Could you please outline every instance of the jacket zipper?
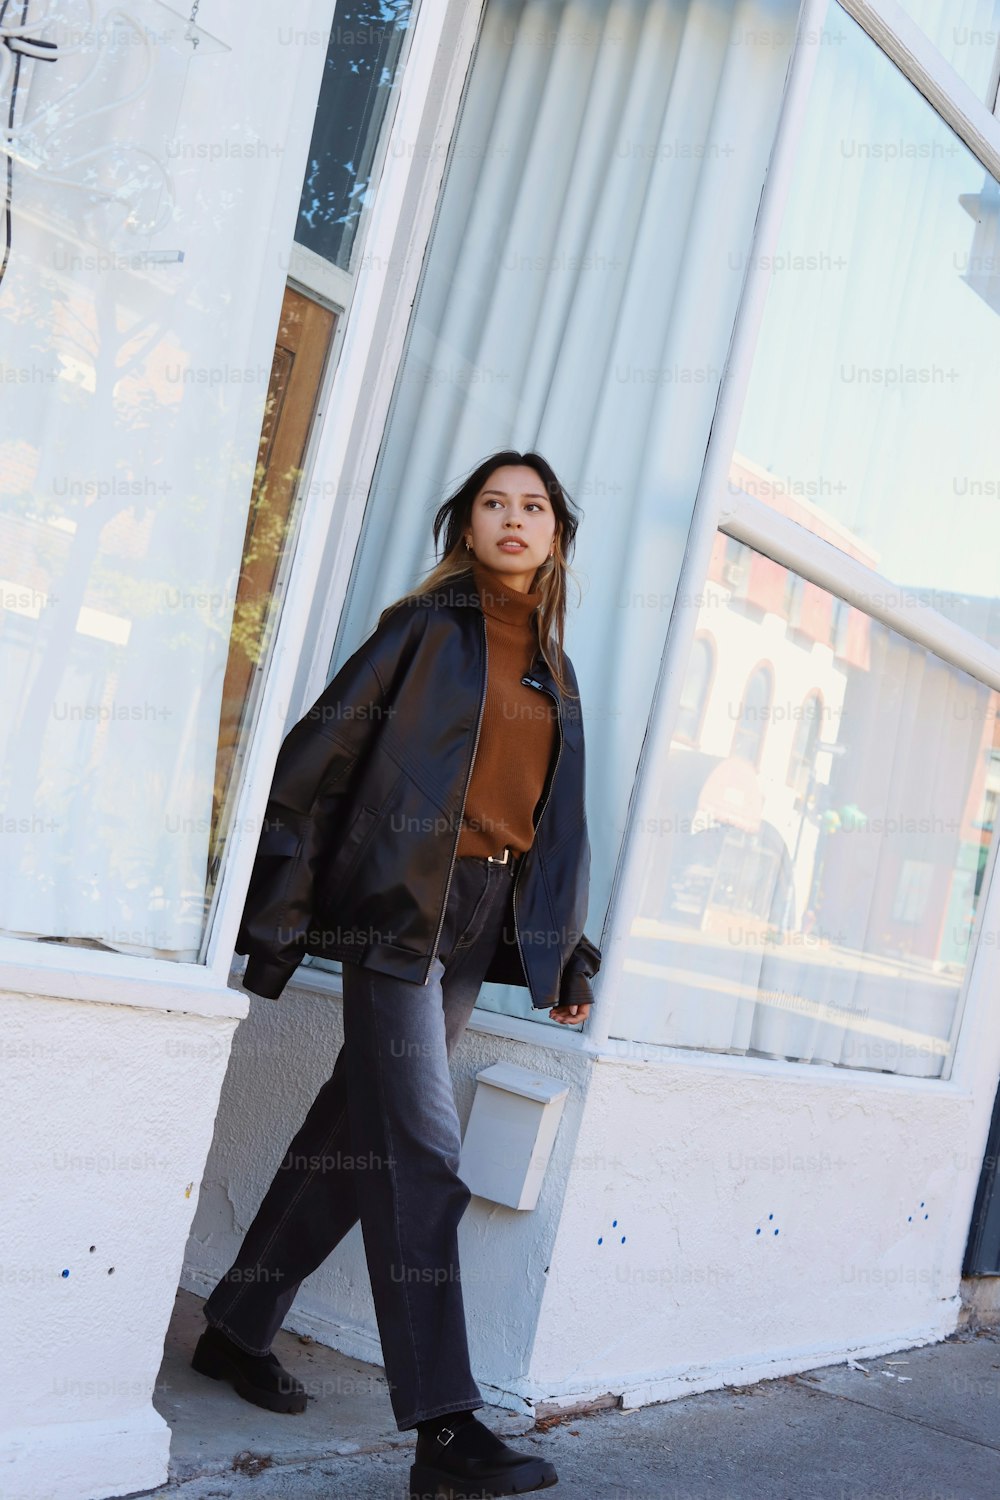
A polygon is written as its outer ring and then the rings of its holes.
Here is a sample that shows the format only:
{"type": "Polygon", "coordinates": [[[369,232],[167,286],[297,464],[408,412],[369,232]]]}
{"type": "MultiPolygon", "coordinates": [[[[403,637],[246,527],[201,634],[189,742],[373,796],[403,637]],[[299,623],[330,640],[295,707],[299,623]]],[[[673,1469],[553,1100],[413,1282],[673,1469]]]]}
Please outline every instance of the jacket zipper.
{"type": "Polygon", "coordinates": [[[437,952],[444,920],[459,840],[461,832],[461,822],[475,761],[484,711],[488,673],[488,648],[485,623],[485,617],[480,613],[483,650],[483,661],[480,704],[475,739],[464,791],[452,852],[448,878],[431,955],[423,984],[429,984],[430,974],[437,952]]]}
{"type": "MultiPolygon", "coordinates": [[[[527,674],[522,680],[522,684],[534,687],[548,694],[556,705],[556,715],[558,739],[557,754],[546,794],[535,828],[535,836],[541,824],[555,781],[563,748],[563,732],[559,698],[547,688],[527,674]]],[[[515,936],[523,970],[527,978],[528,972],[521,944],[517,919],[517,885],[524,862],[522,858],[514,877],[512,900],[515,936]]],[[[554,1003],[558,1004],[558,996],[554,1003]]]]}

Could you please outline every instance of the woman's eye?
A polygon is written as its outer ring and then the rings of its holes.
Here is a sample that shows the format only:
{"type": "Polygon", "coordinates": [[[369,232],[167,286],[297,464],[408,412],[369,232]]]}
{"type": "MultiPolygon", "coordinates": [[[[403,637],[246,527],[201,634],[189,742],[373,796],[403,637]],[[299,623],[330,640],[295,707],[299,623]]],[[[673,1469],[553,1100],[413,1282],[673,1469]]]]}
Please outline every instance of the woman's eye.
{"type": "MultiPolygon", "coordinates": [[[[484,500],[484,506],[500,505],[502,503],[494,497],[490,497],[484,500]]],[[[542,510],[542,506],[540,502],[528,502],[525,508],[528,509],[542,510]]]]}

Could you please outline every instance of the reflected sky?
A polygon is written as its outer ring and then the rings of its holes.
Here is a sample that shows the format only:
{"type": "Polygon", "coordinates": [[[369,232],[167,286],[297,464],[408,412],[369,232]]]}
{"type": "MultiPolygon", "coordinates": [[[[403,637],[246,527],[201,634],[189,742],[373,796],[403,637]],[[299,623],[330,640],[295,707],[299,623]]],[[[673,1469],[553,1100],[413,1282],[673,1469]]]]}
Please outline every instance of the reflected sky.
{"type": "Polygon", "coordinates": [[[837,42],[820,48],[789,200],[779,238],[754,368],[737,440],[737,454],[775,483],[761,498],[780,505],[785,495],[807,502],[795,519],[821,533],[829,520],[847,529],[848,537],[824,530],[839,545],[860,544],[870,565],[905,585],[926,590],[935,608],[991,639],[1000,639],[997,612],[957,596],[995,600],[1000,537],[1000,192],[995,181],[854,22],[835,7],[837,42]]]}

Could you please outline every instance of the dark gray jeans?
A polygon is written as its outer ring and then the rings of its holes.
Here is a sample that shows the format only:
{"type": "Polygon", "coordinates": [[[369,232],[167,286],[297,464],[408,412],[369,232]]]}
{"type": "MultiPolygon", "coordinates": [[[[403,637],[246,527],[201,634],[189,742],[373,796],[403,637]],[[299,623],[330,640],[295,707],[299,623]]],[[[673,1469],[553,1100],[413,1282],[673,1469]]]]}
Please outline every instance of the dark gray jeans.
{"type": "Polygon", "coordinates": [[[484,1403],[470,1370],[456,1231],[472,1194],[458,1174],[462,1138],[448,1062],[470,1016],[511,903],[514,865],[464,857],[455,863],[438,953],[425,986],[343,963],[344,1040],[331,1077],[320,1091],[280,1165],[234,1262],[204,1304],[205,1318],[250,1353],[266,1354],[305,1277],[318,1268],[360,1217],[391,1403],[399,1430],[446,1411],[480,1408],[484,1403]]]}

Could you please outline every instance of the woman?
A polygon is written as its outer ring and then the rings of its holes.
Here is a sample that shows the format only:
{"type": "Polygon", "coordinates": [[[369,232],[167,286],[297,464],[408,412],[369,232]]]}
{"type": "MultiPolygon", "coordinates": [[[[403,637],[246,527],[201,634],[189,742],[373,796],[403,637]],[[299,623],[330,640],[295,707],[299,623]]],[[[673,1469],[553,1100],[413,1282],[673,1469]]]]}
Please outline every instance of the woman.
{"type": "Polygon", "coordinates": [[[419,588],[395,602],[281,746],[237,946],[249,959],[243,985],[276,999],[306,952],[342,960],[344,1039],[335,1067],[286,1153],[234,1263],[204,1304],[208,1327],[194,1352],[195,1369],[230,1382],[243,1397],[273,1411],[304,1411],[307,1393],[269,1351],[302,1279],[319,1266],[360,1217],[393,1412],[400,1430],[417,1428],[412,1496],[505,1495],[556,1484],[553,1465],[510,1448],[472,1415],[484,1403],[470,1370],[458,1258],[457,1228],[471,1195],[459,1174],[461,1136],[448,1064],[485,979],[519,984],[560,1024],[580,1024],[589,1014],[601,953],[584,935],[590,856],[584,802],[583,731],[575,673],[562,648],[567,569],[578,521],[556,476],[539,454],[504,451],[484,461],[439,509],[432,530],[445,555],[419,588]]]}

